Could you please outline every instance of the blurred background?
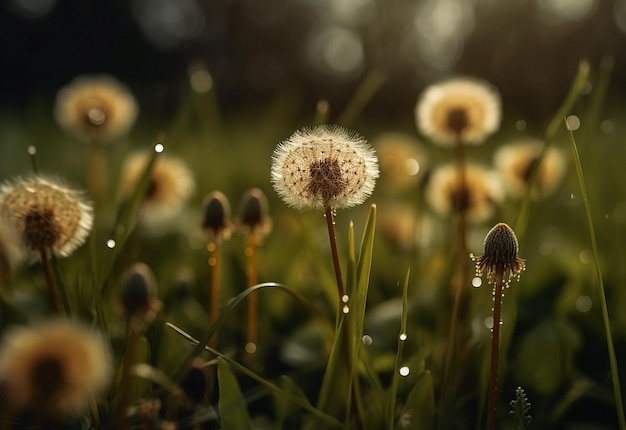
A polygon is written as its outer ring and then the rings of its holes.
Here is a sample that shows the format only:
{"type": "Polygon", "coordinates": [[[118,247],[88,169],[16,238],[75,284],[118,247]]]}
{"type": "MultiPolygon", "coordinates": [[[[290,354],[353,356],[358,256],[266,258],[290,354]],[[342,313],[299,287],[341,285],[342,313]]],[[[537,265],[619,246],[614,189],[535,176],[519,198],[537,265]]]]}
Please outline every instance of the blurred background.
{"type": "Polygon", "coordinates": [[[366,115],[410,120],[416,97],[426,84],[448,75],[469,74],[488,80],[501,90],[506,106],[513,106],[523,118],[537,119],[553,113],[572,79],[579,61],[585,57],[593,64],[604,55],[612,55],[616,62],[613,81],[615,95],[624,91],[626,64],[626,0],[386,0],[234,0],[109,0],[4,0],[0,6],[0,65],[2,72],[0,103],[3,109],[24,110],[34,101],[53,98],[56,91],[79,74],[108,73],[129,85],[139,98],[144,114],[166,115],[176,110],[187,86],[190,67],[203,67],[209,71],[218,92],[220,106],[227,111],[244,109],[260,104],[278,93],[288,92],[308,108],[322,98],[329,99],[330,105],[340,110],[366,75],[376,69],[387,77],[366,115]]]}

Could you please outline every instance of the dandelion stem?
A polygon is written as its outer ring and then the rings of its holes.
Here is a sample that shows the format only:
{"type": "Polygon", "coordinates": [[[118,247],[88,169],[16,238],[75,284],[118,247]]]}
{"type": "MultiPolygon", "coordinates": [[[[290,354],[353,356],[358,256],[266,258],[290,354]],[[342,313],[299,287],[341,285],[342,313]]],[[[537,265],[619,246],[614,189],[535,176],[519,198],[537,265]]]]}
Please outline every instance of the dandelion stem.
{"type": "MultiPolygon", "coordinates": [[[[246,352],[248,352],[249,359],[254,353],[257,341],[258,299],[258,295],[254,293],[248,296],[247,311],[247,331],[246,352]],[[248,350],[249,346],[254,349],[248,350]]],[[[256,244],[256,238],[251,234],[248,239],[248,244],[245,253],[247,257],[247,288],[250,288],[257,284],[257,277],[256,244]]]]}
{"type": "MultiPolygon", "coordinates": [[[[220,246],[216,237],[216,240],[210,243],[207,248],[211,254],[208,261],[209,266],[212,268],[211,277],[209,312],[209,325],[213,325],[217,319],[219,314],[220,281],[220,246]]],[[[217,333],[211,339],[209,343],[210,347],[215,348],[217,344],[217,333]]]]}
{"type": "Polygon", "coordinates": [[[45,247],[40,249],[40,255],[44,269],[44,273],[49,294],[50,302],[53,310],[56,315],[60,315],[61,309],[59,297],[53,273],[48,250],[45,247]]]}
{"type": "MultiPolygon", "coordinates": [[[[349,313],[343,313],[342,335],[344,338],[344,353],[347,371],[350,376],[350,381],[349,396],[353,417],[355,421],[357,429],[363,429],[362,419],[357,399],[354,393],[355,384],[354,379],[354,371],[352,352],[352,341],[350,332],[349,313]]],[[[333,211],[330,205],[325,205],[325,216],[327,224],[337,284],[339,296],[339,313],[343,312],[341,308],[345,294],[336,240],[333,211]]]]}
{"type": "Polygon", "coordinates": [[[122,379],[119,396],[117,416],[117,428],[126,428],[125,423],[130,400],[131,380],[130,370],[134,364],[135,361],[136,347],[139,337],[141,331],[134,325],[133,317],[127,318],[127,339],[126,350],[124,356],[122,379]]]}
{"type": "Polygon", "coordinates": [[[490,370],[489,385],[489,392],[487,418],[487,430],[493,430],[495,427],[495,416],[497,408],[497,382],[499,359],[499,346],[501,318],[501,309],[503,289],[503,274],[501,269],[497,269],[495,276],[494,293],[493,321],[490,370]]]}

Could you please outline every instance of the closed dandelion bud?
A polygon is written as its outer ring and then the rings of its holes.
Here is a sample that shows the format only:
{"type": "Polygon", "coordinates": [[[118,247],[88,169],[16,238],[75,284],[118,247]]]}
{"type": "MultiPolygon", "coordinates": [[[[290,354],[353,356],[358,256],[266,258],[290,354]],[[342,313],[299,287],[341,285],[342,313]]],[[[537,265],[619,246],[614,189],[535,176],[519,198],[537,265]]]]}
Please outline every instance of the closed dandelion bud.
{"type": "Polygon", "coordinates": [[[152,271],[145,263],[136,263],[124,272],[121,283],[120,302],[125,316],[129,318],[139,314],[144,314],[148,312],[153,308],[156,295],[157,285],[156,280],[152,271]]]}
{"type": "Polygon", "coordinates": [[[464,144],[480,144],[499,128],[501,116],[501,101],[497,90],[487,83],[478,80],[466,78],[460,78],[446,81],[428,87],[421,96],[416,106],[415,115],[418,128],[423,134],[434,142],[443,146],[452,146],[458,141],[464,144]]]}
{"type": "Polygon", "coordinates": [[[203,203],[204,215],[201,226],[206,233],[215,238],[223,238],[227,239],[230,235],[231,226],[230,217],[230,205],[225,195],[219,191],[213,191],[206,196],[203,203]]]}
{"type": "Polygon", "coordinates": [[[471,255],[472,260],[476,262],[476,276],[481,276],[486,275],[489,283],[493,283],[499,277],[506,287],[514,277],[519,279],[521,272],[526,269],[525,260],[518,257],[518,242],[514,232],[506,223],[498,223],[487,233],[484,243],[484,251],[483,255],[478,257],[471,255]]]}
{"type": "Polygon", "coordinates": [[[71,189],[63,185],[59,181],[40,175],[35,175],[29,177],[16,179],[12,182],[7,182],[0,187],[0,218],[5,227],[13,230],[19,238],[25,254],[35,258],[39,256],[41,250],[48,250],[59,256],[68,256],[78,247],[84,243],[90,232],[93,221],[91,204],[85,201],[82,193],[71,189]]]}
{"type": "Polygon", "coordinates": [[[181,382],[181,387],[187,396],[193,403],[198,404],[204,400],[205,393],[208,386],[205,369],[202,367],[203,363],[201,359],[196,359],[186,373],[181,382]]]}
{"type": "Polygon", "coordinates": [[[265,194],[259,188],[254,188],[245,192],[241,200],[239,212],[239,227],[246,235],[255,237],[260,240],[264,238],[270,232],[272,225],[271,219],[268,214],[268,203],[265,194]]]}
{"type": "Polygon", "coordinates": [[[319,210],[347,208],[362,204],[373,192],[376,180],[379,176],[378,160],[373,150],[362,136],[337,126],[322,125],[312,128],[304,128],[297,131],[290,137],[278,145],[274,152],[272,159],[271,176],[274,189],[287,205],[302,210],[308,209],[319,210]]]}

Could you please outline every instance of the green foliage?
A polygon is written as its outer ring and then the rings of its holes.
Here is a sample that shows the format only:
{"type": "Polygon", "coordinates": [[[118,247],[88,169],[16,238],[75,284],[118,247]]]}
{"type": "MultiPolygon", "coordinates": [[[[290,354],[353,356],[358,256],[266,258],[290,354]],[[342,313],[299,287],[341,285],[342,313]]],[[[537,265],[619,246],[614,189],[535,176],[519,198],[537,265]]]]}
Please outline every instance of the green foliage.
{"type": "Polygon", "coordinates": [[[529,413],[531,405],[523,388],[522,387],[518,387],[515,392],[515,399],[510,402],[511,409],[508,414],[512,416],[515,427],[516,430],[525,430],[527,426],[533,419],[529,413]]]}

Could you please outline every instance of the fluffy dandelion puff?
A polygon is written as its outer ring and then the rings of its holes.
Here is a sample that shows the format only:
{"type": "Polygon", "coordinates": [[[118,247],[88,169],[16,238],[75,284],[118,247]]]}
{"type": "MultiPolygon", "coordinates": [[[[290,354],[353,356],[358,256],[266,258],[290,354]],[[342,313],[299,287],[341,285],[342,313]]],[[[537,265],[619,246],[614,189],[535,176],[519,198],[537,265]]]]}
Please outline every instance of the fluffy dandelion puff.
{"type": "Polygon", "coordinates": [[[3,184],[0,188],[0,219],[14,230],[19,237],[26,253],[34,257],[38,256],[41,250],[48,249],[58,256],[67,256],[84,243],[90,232],[93,221],[91,204],[83,200],[83,193],[68,188],[53,179],[39,175],[22,178],[3,184]]]}
{"type": "Polygon", "coordinates": [[[271,178],[275,190],[287,205],[300,210],[312,209],[316,210],[348,208],[361,204],[372,194],[376,180],[379,176],[378,160],[373,149],[368,145],[363,137],[338,126],[323,125],[312,128],[304,128],[297,131],[290,137],[278,145],[272,157],[271,178]]]}
{"type": "Polygon", "coordinates": [[[499,128],[501,117],[501,104],[500,97],[496,89],[487,83],[477,80],[465,78],[459,78],[446,81],[428,87],[421,96],[417,104],[415,112],[417,126],[424,135],[435,142],[445,146],[453,146],[459,139],[462,143],[471,144],[480,144],[499,128]]]}
{"type": "Polygon", "coordinates": [[[59,320],[48,322],[37,327],[13,329],[5,335],[0,346],[0,377],[10,394],[10,401],[15,408],[30,408],[38,410],[45,414],[64,415],[82,412],[88,405],[89,400],[100,393],[109,384],[111,373],[111,360],[109,348],[98,333],[72,322],[59,320]]]}
{"type": "Polygon", "coordinates": [[[138,107],[135,99],[128,89],[111,76],[82,76],[77,78],[57,93],[57,99],[54,111],[55,118],[61,127],[81,140],[87,142],[97,141],[102,142],[108,142],[127,133],[134,123],[138,112],[138,107]]]}
{"type": "MultiPolygon", "coordinates": [[[[141,222],[150,232],[158,233],[168,228],[180,213],[195,190],[195,183],[192,173],[183,160],[165,155],[161,155],[155,163],[145,196],[142,201],[141,212],[141,222]]],[[[122,194],[127,198],[132,195],[151,156],[148,152],[142,151],[134,153],[127,157],[122,167],[120,185],[122,194]]]]}
{"type": "Polygon", "coordinates": [[[505,286],[508,286],[510,282],[513,278],[519,278],[521,273],[526,267],[525,260],[518,257],[519,245],[514,232],[506,223],[498,223],[487,233],[484,243],[484,252],[482,256],[477,256],[471,255],[472,260],[476,262],[476,276],[482,277],[485,274],[489,283],[493,284],[497,276],[500,276],[505,286]]]}
{"type": "Polygon", "coordinates": [[[538,169],[536,179],[535,197],[540,198],[547,197],[557,189],[564,175],[566,166],[565,158],[559,149],[552,147],[547,149],[541,161],[541,166],[536,166],[544,146],[543,141],[529,139],[502,146],[497,150],[494,156],[495,165],[502,178],[504,187],[508,194],[515,198],[521,198],[525,196],[529,186],[533,169],[538,169]]]}
{"type": "Polygon", "coordinates": [[[434,170],[426,185],[425,194],[425,199],[437,215],[448,216],[462,209],[466,211],[469,221],[479,223],[491,218],[498,204],[503,201],[504,195],[499,177],[496,173],[477,165],[467,165],[464,190],[461,184],[456,166],[450,165],[443,165],[434,170]]]}

